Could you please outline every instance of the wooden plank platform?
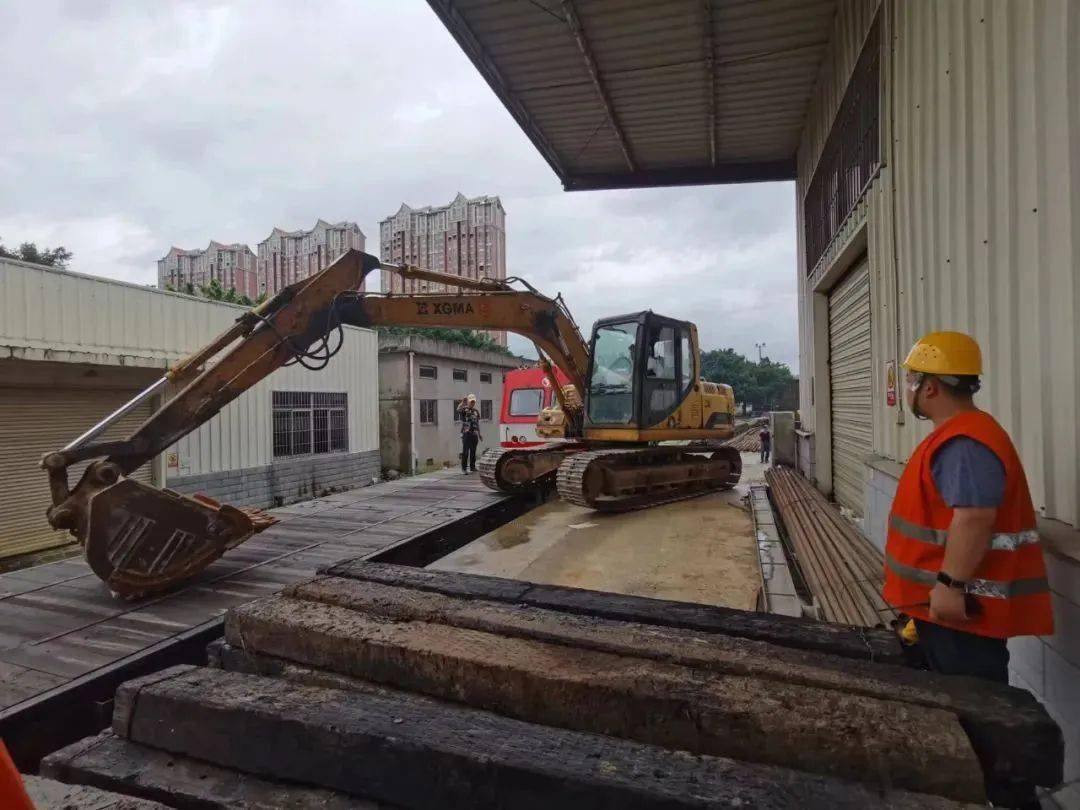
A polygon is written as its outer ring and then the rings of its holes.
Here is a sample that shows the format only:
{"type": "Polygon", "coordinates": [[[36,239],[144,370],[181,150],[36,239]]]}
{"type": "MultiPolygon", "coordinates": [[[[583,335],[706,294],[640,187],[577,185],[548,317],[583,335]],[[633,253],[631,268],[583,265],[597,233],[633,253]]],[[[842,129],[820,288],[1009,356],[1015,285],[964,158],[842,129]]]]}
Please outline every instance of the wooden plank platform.
{"type": "MultiPolygon", "coordinates": [[[[184,587],[164,596],[130,603],[113,597],[82,559],[61,561],[0,575],[0,734],[11,748],[14,738],[27,738],[22,723],[41,711],[44,703],[81,694],[80,701],[107,701],[119,681],[183,660],[204,660],[204,644],[219,633],[224,614],[231,608],[269,594],[337,562],[367,556],[387,548],[407,547],[409,540],[435,534],[439,539],[459,522],[488,514],[513,500],[483,486],[478,476],[464,476],[454,470],[378,484],[272,510],[281,522],[225,555],[184,587]]],[[[94,730],[84,727],[68,740],[51,740],[13,753],[20,764],[33,763],[44,753],[94,730]]],[[[34,720],[39,735],[46,733],[41,716],[34,720]]]]}

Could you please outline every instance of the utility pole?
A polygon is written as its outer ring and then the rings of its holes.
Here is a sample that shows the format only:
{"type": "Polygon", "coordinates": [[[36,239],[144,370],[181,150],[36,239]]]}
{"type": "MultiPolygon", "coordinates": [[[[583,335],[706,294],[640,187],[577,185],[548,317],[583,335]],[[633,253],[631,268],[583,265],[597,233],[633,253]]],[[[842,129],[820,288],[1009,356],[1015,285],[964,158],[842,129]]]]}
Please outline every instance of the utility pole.
{"type": "Polygon", "coordinates": [[[762,342],[763,343],[755,343],[755,346],[758,352],[759,358],[759,366],[763,360],[763,353],[762,355],[763,350],[766,346],[766,343],[762,342]]]}

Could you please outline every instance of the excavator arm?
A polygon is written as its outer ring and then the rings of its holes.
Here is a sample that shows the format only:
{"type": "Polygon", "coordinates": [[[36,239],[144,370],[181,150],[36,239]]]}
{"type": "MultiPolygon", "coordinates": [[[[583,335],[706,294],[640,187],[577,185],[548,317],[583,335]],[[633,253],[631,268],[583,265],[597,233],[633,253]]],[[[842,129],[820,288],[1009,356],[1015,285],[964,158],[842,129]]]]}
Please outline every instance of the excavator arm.
{"type": "Polygon", "coordinates": [[[559,303],[533,292],[510,290],[454,294],[435,293],[386,296],[361,296],[344,301],[341,306],[342,318],[346,324],[369,327],[391,325],[397,326],[462,328],[504,330],[519,334],[531,340],[539,350],[562,368],[574,385],[583,391],[588,367],[588,347],[559,303]]]}
{"type": "Polygon", "coordinates": [[[588,366],[588,347],[561,301],[549,299],[530,288],[516,291],[503,281],[479,281],[381,263],[376,257],[351,249],[317,275],[287,287],[242,317],[217,339],[171,368],[164,378],[65,447],[44,457],[53,504],[46,515],[55,528],[69,530],[82,544],[92,570],[117,593],[130,599],[162,591],[198,573],[222,554],[275,521],[257,510],[242,509],[147,486],[126,476],[219,413],[222,408],[277,369],[296,361],[314,370],[325,366],[342,343],[341,327],[385,325],[503,329],[528,337],[583,390],[588,366]],[[458,294],[375,295],[358,292],[366,275],[379,267],[411,277],[475,290],[458,294]],[[163,392],[176,393],[126,440],[97,443],[93,440],[144,399],[163,392]],[[95,458],[74,488],[69,490],[68,467],[95,458]]]}

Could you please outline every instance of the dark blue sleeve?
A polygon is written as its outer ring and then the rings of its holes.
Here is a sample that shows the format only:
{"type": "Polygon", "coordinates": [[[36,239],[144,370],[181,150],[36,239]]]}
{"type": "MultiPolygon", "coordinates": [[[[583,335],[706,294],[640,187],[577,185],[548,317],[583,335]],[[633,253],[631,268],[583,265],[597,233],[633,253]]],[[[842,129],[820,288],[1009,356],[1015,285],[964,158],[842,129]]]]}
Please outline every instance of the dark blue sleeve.
{"type": "Polygon", "coordinates": [[[1002,503],[1005,489],[1005,470],[1000,460],[987,446],[976,440],[965,436],[958,436],[943,444],[935,453],[931,461],[931,471],[936,485],[945,503],[951,507],[996,507],[1002,503]]]}

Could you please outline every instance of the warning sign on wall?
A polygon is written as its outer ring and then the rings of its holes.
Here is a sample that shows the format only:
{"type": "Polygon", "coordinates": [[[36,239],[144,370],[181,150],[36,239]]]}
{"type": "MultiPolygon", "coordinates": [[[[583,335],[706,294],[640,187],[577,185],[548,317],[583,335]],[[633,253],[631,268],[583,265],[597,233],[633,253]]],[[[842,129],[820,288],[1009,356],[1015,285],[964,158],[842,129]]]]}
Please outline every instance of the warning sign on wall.
{"type": "Polygon", "coordinates": [[[178,452],[167,452],[167,467],[170,469],[179,469],[179,457],[178,452]]]}
{"type": "Polygon", "coordinates": [[[896,375],[896,364],[894,360],[886,361],[885,368],[885,383],[886,401],[888,407],[896,407],[897,396],[896,389],[897,384],[896,375]]]}

